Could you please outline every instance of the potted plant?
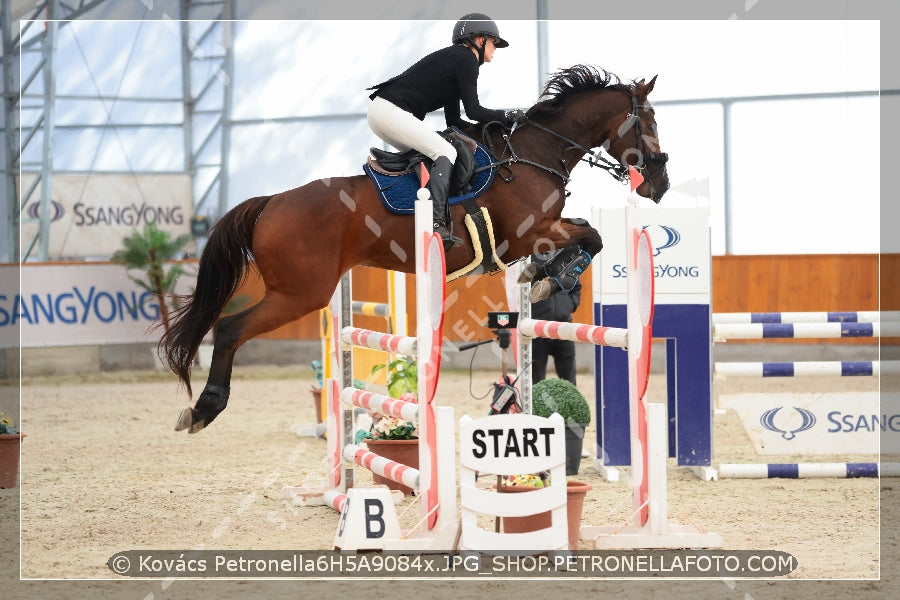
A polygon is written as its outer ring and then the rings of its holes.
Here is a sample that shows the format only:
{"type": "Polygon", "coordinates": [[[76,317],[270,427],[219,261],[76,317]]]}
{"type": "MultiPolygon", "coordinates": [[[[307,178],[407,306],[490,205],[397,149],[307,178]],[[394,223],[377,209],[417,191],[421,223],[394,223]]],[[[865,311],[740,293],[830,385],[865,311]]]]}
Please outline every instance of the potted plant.
{"type": "Polygon", "coordinates": [[[375,365],[372,369],[371,374],[373,375],[383,369],[387,369],[387,387],[389,396],[400,399],[405,394],[411,393],[416,395],[418,382],[416,361],[406,356],[399,356],[399,357],[384,364],[375,365]]]}
{"type": "Polygon", "coordinates": [[[179,277],[185,272],[183,266],[178,264],[172,265],[166,272],[164,264],[176,258],[193,239],[190,234],[183,234],[173,238],[169,232],[159,229],[155,223],[147,222],[142,231],[132,230],[132,234],[123,239],[124,248],[114,253],[111,258],[113,262],[123,265],[127,271],[142,271],[142,277],[128,276],[135,284],[151,293],[158,302],[160,309],[160,319],[165,332],[169,330],[170,300],[173,308],[178,308],[177,296],[173,292],[179,277]]]}
{"type": "MultiPolygon", "coordinates": [[[[123,265],[129,273],[128,278],[137,285],[150,293],[158,303],[160,314],[160,321],[165,333],[169,331],[169,319],[170,311],[179,307],[178,297],[174,293],[175,284],[185,271],[183,265],[173,264],[166,270],[166,263],[176,258],[193,239],[190,234],[183,234],[173,238],[171,233],[158,228],[155,223],[147,222],[142,231],[133,228],[131,235],[123,238],[123,248],[113,254],[111,258],[112,262],[123,265]],[[130,275],[131,271],[141,271],[141,276],[130,275]]],[[[152,352],[157,368],[163,368],[155,347],[152,352]]]]}
{"type": "Polygon", "coordinates": [[[21,441],[26,435],[19,432],[18,427],[14,425],[11,419],[5,416],[0,411],[0,488],[11,488],[16,487],[18,478],[19,460],[19,454],[21,441]]]}
{"type": "MultiPolygon", "coordinates": [[[[524,474],[499,477],[498,493],[521,493],[543,488],[549,485],[549,474],[545,472],[538,474],[524,474]]],[[[535,531],[549,527],[552,523],[550,511],[531,515],[515,517],[502,517],[502,525],[504,533],[518,533],[535,531]]]]}
{"type": "MultiPolygon", "coordinates": [[[[414,421],[409,421],[385,415],[374,414],[372,431],[363,438],[371,451],[390,460],[419,469],[419,459],[418,424],[414,421]]],[[[417,368],[415,360],[405,356],[401,356],[385,364],[376,365],[372,370],[373,374],[383,369],[387,369],[387,389],[390,397],[409,402],[417,402],[417,368]]],[[[376,484],[384,484],[393,489],[402,491],[406,495],[412,495],[414,491],[408,487],[373,473],[373,479],[376,484]]]]}
{"type": "MultiPolygon", "coordinates": [[[[586,493],[592,489],[591,485],[583,482],[575,481],[567,481],[567,521],[569,546],[570,550],[578,550],[581,526],[581,519],[586,493]]],[[[550,511],[532,515],[517,517],[502,517],[503,531],[507,533],[518,533],[534,531],[549,528],[553,522],[550,511]]],[[[548,472],[502,477],[499,492],[504,493],[525,492],[545,487],[550,484],[548,472]]]]}
{"type": "Polygon", "coordinates": [[[545,379],[534,385],[532,392],[532,413],[539,416],[548,417],[554,413],[559,413],[566,422],[566,475],[578,475],[582,453],[584,432],[591,420],[590,408],[585,398],[574,384],[566,380],[560,379],[545,379]]]}

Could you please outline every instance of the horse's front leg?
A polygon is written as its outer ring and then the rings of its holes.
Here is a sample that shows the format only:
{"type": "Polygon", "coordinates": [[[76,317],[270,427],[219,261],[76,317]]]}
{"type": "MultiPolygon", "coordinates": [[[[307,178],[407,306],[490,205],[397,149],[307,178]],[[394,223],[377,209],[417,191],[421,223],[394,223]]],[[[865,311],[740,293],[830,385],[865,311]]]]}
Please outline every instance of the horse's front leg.
{"type": "Polygon", "coordinates": [[[561,291],[571,291],[578,282],[581,276],[590,264],[593,258],[602,248],[602,239],[598,232],[583,219],[562,219],[554,226],[555,238],[551,240],[560,249],[549,253],[542,265],[532,262],[518,279],[522,283],[532,281],[531,301],[536,302],[547,298],[554,293],[561,291]]]}

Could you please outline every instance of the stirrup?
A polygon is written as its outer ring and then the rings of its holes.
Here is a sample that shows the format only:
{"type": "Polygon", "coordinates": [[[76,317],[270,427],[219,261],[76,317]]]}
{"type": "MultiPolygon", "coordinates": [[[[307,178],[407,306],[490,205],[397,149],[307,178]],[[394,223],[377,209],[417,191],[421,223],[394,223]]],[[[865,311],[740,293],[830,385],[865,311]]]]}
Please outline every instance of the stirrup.
{"type": "Polygon", "coordinates": [[[463,245],[463,240],[460,238],[452,235],[449,229],[445,223],[439,221],[434,223],[434,232],[438,233],[442,240],[445,253],[455,247],[463,245]]]}

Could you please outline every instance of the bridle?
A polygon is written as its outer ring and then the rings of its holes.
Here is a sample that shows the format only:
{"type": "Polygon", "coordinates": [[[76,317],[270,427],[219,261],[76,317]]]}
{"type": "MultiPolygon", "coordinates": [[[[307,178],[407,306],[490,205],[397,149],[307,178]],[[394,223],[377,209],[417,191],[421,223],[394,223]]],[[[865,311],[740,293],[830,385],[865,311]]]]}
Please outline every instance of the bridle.
{"type": "Polygon", "coordinates": [[[639,116],[639,107],[636,96],[632,94],[632,112],[627,115],[626,122],[630,121],[634,121],[635,141],[635,148],[638,153],[638,160],[634,167],[640,172],[646,169],[648,165],[658,164],[663,166],[668,160],[668,154],[660,152],[646,152],[647,149],[642,127],[642,123],[639,116]],[[643,159],[646,155],[646,161],[643,159]],[[641,150],[636,149],[641,148],[641,150]]]}
{"type": "MultiPolygon", "coordinates": [[[[561,178],[565,187],[571,179],[570,172],[564,160],[566,153],[576,149],[586,155],[579,160],[586,162],[592,167],[598,167],[606,171],[619,182],[627,183],[629,179],[629,165],[610,160],[592,148],[588,148],[549,128],[525,116],[513,124],[508,133],[504,132],[502,137],[511,157],[488,166],[496,166],[509,170],[509,176],[499,176],[507,182],[513,181],[515,175],[509,168],[510,164],[521,163],[536,167],[561,178]],[[518,156],[512,144],[512,136],[520,125],[532,126],[570,144],[563,150],[560,159],[562,171],[518,156]]],[[[642,125],[639,115],[639,107],[636,95],[632,94],[632,110],[627,117],[620,131],[631,121],[635,132],[635,149],[639,158],[633,167],[641,173],[650,165],[664,165],[668,159],[667,153],[648,152],[644,139],[642,125]]],[[[483,139],[493,153],[493,144],[487,130],[492,123],[488,123],[483,130],[483,139]]],[[[607,149],[612,145],[604,142],[600,148],[607,149]]],[[[566,197],[570,194],[566,189],[566,197]]]]}

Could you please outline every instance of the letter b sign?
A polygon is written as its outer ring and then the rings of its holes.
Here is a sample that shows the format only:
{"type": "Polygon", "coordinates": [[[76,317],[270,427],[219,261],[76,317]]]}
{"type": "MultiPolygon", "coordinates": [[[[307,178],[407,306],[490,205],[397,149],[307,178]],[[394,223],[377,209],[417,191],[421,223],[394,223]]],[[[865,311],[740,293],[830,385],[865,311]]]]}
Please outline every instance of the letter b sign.
{"type": "Polygon", "coordinates": [[[385,533],[384,510],[384,506],[379,498],[368,498],[364,500],[365,528],[365,536],[370,539],[383,537],[385,533]]]}

